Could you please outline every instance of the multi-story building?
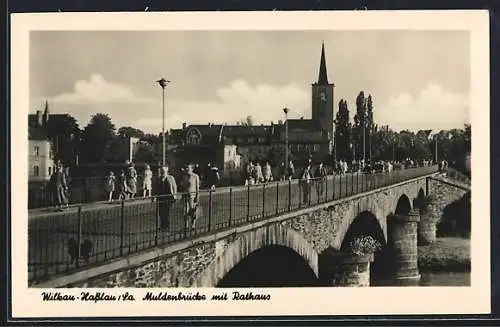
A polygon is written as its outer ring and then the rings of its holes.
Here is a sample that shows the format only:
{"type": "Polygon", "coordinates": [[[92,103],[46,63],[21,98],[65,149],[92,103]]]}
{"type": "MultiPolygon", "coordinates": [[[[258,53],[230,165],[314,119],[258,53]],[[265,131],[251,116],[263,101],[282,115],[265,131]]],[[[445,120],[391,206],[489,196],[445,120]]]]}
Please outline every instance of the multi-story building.
{"type": "MultiPolygon", "coordinates": [[[[276,124],[251,126],[219,124],[195,125],[183,124],[182,129],[171,130],[169,134],[169,144],[177,146],[169,153],[170,159],[179,162],[189,162],[197,163],[203,166],[209,163],[216,164],[222,172],[235,171],[241,171],[243,165],[251,161],[270,162],[274,167],[285,160],[286,123],[288,127],[289,158],[296,161],[308,159],[330,161],[333,148],[334,126],[334,84],[328,81],[324,44],[322,45],[318,81],[312,84],[312,119],[289,119],[284,122],[280,121],[276,124]]],[[[279,108],[269,108],[273,110],[279,110],[279,108]]]]}
{"type": "Polygon", "coordinates": [[[29,134],[28,145],[28,182],[37,182],[48,181],[54,170],[54,164],[50,140],[49,142],[43,133],[33,132],[29,134]]]}
{"type": "Polygon", "coordinates": [[[52,146],[47,133],[46,126],[49,116],[48,106],[46,102],[45,111],[37,111],[36,114],[30,114],[28,117],[28,182],[41,182],[48,181],[54,170],[54,164],[52,146]]]}

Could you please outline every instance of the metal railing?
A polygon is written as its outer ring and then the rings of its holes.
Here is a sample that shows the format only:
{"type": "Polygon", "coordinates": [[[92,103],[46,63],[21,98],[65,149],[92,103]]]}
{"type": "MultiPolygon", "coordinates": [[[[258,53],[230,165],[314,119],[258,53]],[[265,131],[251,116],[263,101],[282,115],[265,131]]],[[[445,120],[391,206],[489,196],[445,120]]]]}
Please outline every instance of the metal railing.
{"type": "Polygon", "coordinates": [[[187,195],[182,193],[176,200],[162,195],[146,199],[124,200],[109,204],[105,203],[73,205],[62,212],[42,211],[30,214],[28,225],[28,276],[30,283],[43,280],[51,276],[74,271],[86,266],[92,265],[121,257],[157,246],[197,237],[262,220],[282,214],[366,192],[414,178],[428,175],[437,171],[437,166],[431,166],[389,172],[371,173],[354,173],[343,175],[333,175],[308,181],[294,180],[257,185],[233,187],[199,193],[197,218],[195,227],[191,229],[191,220],[186,229],[187,209],[187,195]],[[162,221],[168,221],[169,232],[162,231],[162,221]]]}

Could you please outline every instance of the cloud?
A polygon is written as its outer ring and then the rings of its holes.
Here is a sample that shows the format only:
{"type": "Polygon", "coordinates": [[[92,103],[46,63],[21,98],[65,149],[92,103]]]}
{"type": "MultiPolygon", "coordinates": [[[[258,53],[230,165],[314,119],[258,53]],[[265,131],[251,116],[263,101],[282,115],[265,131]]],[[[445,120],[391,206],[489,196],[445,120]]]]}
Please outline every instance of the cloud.
{"type": "MultiPolygon", "coordinates": [[[[166,100],[166,123],[168,128],[179,128],[183,122],[190,124],[223,123],[233,124],[251,114],[255,124],[268,124],[272,121],[276,122],[285,118],[281,109],[285,107],[292,108],[291,117],[309,116],[310,93],[294,84],[278,86],[266,84],[251,85],[241,79],[233,81],[226,86],[220,88],[215,91],[216,99],[212,101],[200,101],[174,98],[166,100]]],[[[159,130],[161,126],[161,112],[157,110],[157,117],[143,115],[136,123],[138,128],[159,130]]]]}
{"type": "Polygon", "coordinates": [[[470,122],[469,103],[469,94],[454,93],[446,90],[436,83],[429,83],[426,87],[421,90],[416,97],[406,93],[391,97],[385,105],[375,105],[374,111],[376,124],[387,125],[396,130],[408,129],[412,130],[425,129],[434,129],[436,130],[454,128],[462,128],[464,123],[470,122]]]}
{"type": "Polygon", "coordinates": [[[125,85],[111,82],[105,80],[104,77],[98,74],[91,74],[89,80],[80,80],[75,83],[73,92],[60,94],[51,99],[53,101],[59,103],[78,105],[97,104],[133,103],[148,103],[152,102],[152,99],[146,97],[142,97],[135,94],[132,89],[125,85]]]}

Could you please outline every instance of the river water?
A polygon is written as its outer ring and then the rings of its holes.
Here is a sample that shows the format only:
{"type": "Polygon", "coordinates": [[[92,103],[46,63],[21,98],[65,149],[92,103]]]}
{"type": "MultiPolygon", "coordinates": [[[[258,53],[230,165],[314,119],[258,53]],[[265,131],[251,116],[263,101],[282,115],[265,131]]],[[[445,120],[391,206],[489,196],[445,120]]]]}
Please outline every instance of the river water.
{"type": "Polygon", "coordinates": [[[470,286],[470,272],[434,272],[430,273],[422,273],[420,280],[415,280],[397,281],[393,280],[383,281],[371,281],[371,286],[449,286],[462,286],[466,287],[470,286]]]}

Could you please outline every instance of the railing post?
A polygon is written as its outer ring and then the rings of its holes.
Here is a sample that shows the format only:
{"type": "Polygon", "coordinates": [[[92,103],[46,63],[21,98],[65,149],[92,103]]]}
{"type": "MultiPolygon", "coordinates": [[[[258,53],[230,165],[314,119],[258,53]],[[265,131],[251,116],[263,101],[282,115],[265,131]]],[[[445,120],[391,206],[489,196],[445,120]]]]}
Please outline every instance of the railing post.
{"type": "Polygon", "coordinates": [[[346,189],[345,191],[345,195],[347,198],[348,194],[348,175],[346,174],[345,189],[346,189]]]}
{"type": "Polygon", "coordinates": [[[120,256],[123,256],[124,240],[124,208],[125,200],[123,200],[121,201],[120,220],[120,256]]]}
{"type": "Polygon", "coordinates": [[[333,177],[332,181],[333,179],[332,186],[332,200],[335,200],[335,194],[336,184],[335,186],[336,182],[336,172],[334,171],[333,177]]]}
{"type": "Polygon", "coordinates": [[[351,195],[354,195],[354,175],[355,174],[351,173],[351,195]]]}
{"type": "Polygon", "coordinates": [[[289,178],[288,183],[288,212],[291,211],[291,181],[289,178]]]}
{"type": "Polygon", "coordinates": [[[211,230],[212,211],[212,190],[209,190],[209,203],[208,210],[209,208],[208,217],[208,222],[207,231],[210,232],[211,230]]]}
{"type": "Polygon", "coordinates": [[[280,214],[279,213],[279,180],[276,184],[276,215],[280,214]]]}
{"type": "Polygon", "coordinates": [[[325,198],[324,202],[325,204],[328,200],[328,176],[327,174],[325,181],[325,198]]]}
{"type": "Polygon", "coordinates": [[[232,223],[232,187],[230,187],[229,192],[229,216],[228,227],[231,227],[232,223]]]}
{"type": "Polygon", "coordinates": [[[82,207],[80,204],[78,207],[78,228],[77,243],[77,247],[76,252],[77,250],[76,259],[76,267],[79,267],[79,260],[81,255],[80,251],[80,247],[82,236],[82,207]]]}
{"type": "Polygon", "coordinates": [[[262,218],[266,217],[265,216],[265,185],[266,185],[264,182],[262,190],[263,189],[262,195],[263,193],[262,202],[262,207],[263,205],[262,212],[262,218]]]}
{"type": "Polygon", "coordinates": [[[152,200],[155,204],[155,245],[158,245],[158,234],[160,225],[159,222],[160,217],[159,216],[159,204],[160,198],[156,198],[156,202],[154,197],[152,197],[152,200]]]}
{"type": "Polygon", "coordinates": [[[342,198],[342,174],[339,174],[339,192],[338,199],[342,198]]]}
{"type": "Polygon", "coordinates": [[[250,185],[248,185],[247,190],[247,222],[251,221],[250,220],[250,185]]]}

